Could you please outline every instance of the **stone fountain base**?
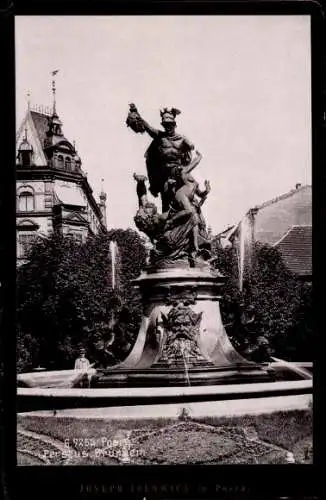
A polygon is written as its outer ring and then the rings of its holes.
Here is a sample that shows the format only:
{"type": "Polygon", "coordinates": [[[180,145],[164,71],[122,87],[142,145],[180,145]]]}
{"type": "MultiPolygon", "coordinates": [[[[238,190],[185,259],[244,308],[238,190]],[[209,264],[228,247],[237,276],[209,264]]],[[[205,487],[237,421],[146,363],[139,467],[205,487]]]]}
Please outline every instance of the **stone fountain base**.
{"type": "Polygon", "coordinates": [[[233,369],[228,367],[224,369],[220,368],[202,366],[201,368],[189,368],[187,377],[183,367],[162,369],[152,368],[144,370],[119,370],[115,372],[111,370],[98,370],[97,374],[92,380],[91,387],[101,388],[118,387],[156,387],[183,386],[187,385],[191,386],[229,384],[267,382],[271,380],[270,374],[261,368],[239,366],[239,368],[235,367],[233,369]]]}
{"type": "Polygon", "coordinates": [[[230,341],[222,323],[219,304],[224,277],[215,270],[190,268],[166,269],[143,273],[134,283],[140,289],[144,304],[144,311],[139,333],[135,344],[129,355],[123,362],[108,369],[97,370],[97,375],[92,382],[92,387],[140,386],[211,385],[249,382],[270,381],[270,375],[262,366],[245,359],[235,350],[230,341]]]}

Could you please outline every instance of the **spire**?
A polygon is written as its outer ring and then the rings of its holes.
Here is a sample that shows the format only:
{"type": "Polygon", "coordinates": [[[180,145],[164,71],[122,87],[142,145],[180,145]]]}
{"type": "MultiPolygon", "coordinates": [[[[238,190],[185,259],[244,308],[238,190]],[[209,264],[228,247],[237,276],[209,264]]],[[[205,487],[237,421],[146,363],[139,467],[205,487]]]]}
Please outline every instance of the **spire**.
{"type": "Polygon", "coordinates": [[[59,70],[56,70],[51,72],[53,78],[52,82],[53,104],[52,115],[49,119],[48,124],[49,122],[49,128],[46,133],[47,137],[44,142],[44,146],[47,147],[52,146],[55,142],[52,136],[63,136],[62,129],[62,123],[59,118],[56,111],[56,85],[55,76],[59,70]]]}
{"type": "Polygon", "coordinates": [[[52,85],[53,103],[53,116],[57,116],[56,111],[56,85],[55,76],[58,72],[60,70],[55,70],[53,71],[52,72],[52,85]]]}
{"type": "Polygon", "coordinates": [[[100,199],[102,199],[106,200],[106,196],[107,197],[105,192],[104,189],[104,178],[102,178],[101,181],[101,188],[100,199]]]}
{"type": "Polygon", "coordinates": [[[27,101],[27,109],[30,110],[30,97],[31,95],[29,90],[28,90],[26,95],[27,101]]]}

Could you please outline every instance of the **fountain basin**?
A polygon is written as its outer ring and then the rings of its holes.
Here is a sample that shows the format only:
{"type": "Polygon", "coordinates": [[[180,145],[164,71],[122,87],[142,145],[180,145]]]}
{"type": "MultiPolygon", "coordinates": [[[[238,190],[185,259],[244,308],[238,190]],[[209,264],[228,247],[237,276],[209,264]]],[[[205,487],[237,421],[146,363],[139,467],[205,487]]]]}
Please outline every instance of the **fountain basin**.
{"type": "Polygon", "coordinates": [[[270,411],[292,408],[294,403],[297,409],[306,408],[312,400],[312,380],[299,380],[295,381],[269,382],[204,386],[145,387],[80,389],[76,388],[17,388],[17,412],[29,412],[39,410],[52,410],[75,409],[93,409],[97,408],[106,409],[114,413],[114,408],[120,408],[118,414],[139,414],[144,418],[152,413],[156,405],[159,416],[163,416],[173,407],[180,409],[185,405],[196,407],[197,411],[207,411],[209,416],[215,411],[232,413],[232,405],[245,414],[258,408],[263,412],[265,407],[270,411]]]}
{"type": "MultiPolygon", "coordinates": [[[[41,371],[18,374],[17,379],[18,387],[35,387],[52,388],[65,387],[67,388],[72,387],[81,379],[86,375],[75,370],[54,370],[52,371],[41,371]]],[[[90,368],[87,373],[90,378],[96,374],[96,368],[90,368]]]]}
{"type": "Polygon", "coordinates": [[[271,381],[272,379],[269,373],[261,367],[248,365],[234,366],[218,367],[205,365],[188,368],[186,378],[184,366],[161,366],[157,366],[146,369],[141,369],[99,370],[92,380],[91,387],[95,388],[124,387],[152,387],[193,386],[197,386],[246,383],[250,381],[251,383],[267,381],[271,381]]]}

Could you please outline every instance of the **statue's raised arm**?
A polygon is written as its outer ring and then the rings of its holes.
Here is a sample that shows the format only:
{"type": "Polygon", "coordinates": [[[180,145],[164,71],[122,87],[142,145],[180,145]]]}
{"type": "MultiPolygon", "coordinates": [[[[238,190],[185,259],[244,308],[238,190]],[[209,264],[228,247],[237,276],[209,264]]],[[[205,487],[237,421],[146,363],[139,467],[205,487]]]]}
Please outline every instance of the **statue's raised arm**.
{"type": "Polygon", "coordinates": [[[147,132],[153,139],[157,138],[159,134],[159,130],[156,129],[147,123],[141,116],[135,104],[131,103],[129,106],[129,111],[128,116],[126,122],[127,126],[131,128],[134,132],[138,133],[142,133],[147,132]]]}

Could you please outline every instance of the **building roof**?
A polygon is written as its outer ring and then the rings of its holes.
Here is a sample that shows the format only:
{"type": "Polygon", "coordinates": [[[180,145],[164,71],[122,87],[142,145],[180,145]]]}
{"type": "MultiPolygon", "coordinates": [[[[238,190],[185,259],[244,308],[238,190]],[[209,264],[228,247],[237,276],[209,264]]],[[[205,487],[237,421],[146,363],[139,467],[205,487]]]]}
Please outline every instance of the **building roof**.
{"type": "MultiPolygon", "coordinates": [[[[47,137],[46,132],[48,131],[49,127],[49,122],[51,118],[50,116],[39,112],[34,111],[30,111],[32,119],[42,147],[44,148],[44,142],[47,137]]],[[[55,137],[55,142],[60,142],[65,141],[69,142],[67,138],[63,135],[56,138],[55,137]]],[[[61,121],[58,119],[59,120],[55,120],[61,124],[61,121]]]]}
{"type": "Polygon", "coordinates": [[[46,127],[44,133],[40,135],[40,130],[47,126],[47,116],[36,113],[28,110],[22,122],[16,135],[16,142],[17,154],[21,143],[24,139],[27,131],[28,141],[31,145],[33,149],[33,163],[37,166],[43,166],[47,164],[47,161],[43,150],[43,146],[42,137],[44,137],[45,132],[47,129],[46,127]],[[44,118],[42,125],[41,121],[40,117],[44,118]]]}
{"type": "MultiPolygon", "coordinates": [[[[76,178],[80,186],[98,219],[102,224],[102,212],[94,197],[93,192],[88,182],[87,177],[80,167],[81,161],[75,150],[75,146],[72,146],[70,142],[64,135],[54,136],[55,140],[53,145],[61,145],[62,148],[70,145],[72,150],[68,152],[75,158],[79,166],[78,170],[64,172],[64,169],[57,169],[57,179],[64,173],[68,173],[70,178],[66,181],[71,183],[71,190],[57,184],[55,188],[55,203],[66,205],[82,207],[86,207],[87,203],[80,192],[76,187],[76,182],[71,178],[76,178]]],[[[49,122],[52,116],[49,112],[37,111],[28,109],[16,135],[16,147],[17,151],[25,136],[28,135],[28,141],[33,149],[33,167],[52,168],[48,164],[48,160],[44,144],[47,137],[47,132],[49,129],[49,122]]],[[[62,123],[57,116],[55,118],[57,122],[62,123]]]]}
{"type": "Polygon", "coordinates": [[[289,230],[274,246],[279,250],[286,265],[290,271],[299,276],[312,276],[312,226],[292,226],[289,230]]]}
{"type": "Polygon", "coordinates": [[[296,194],[301,191],[307,190],[311,190],[311,186],[309,185],[297,185],[299,186],[283,194],[265,202],[259,205],[257,205],[251,209],[249,211],[253,210],[254,212],[260,210],[273,204],[286,199],[296,194]]]}
{"type": "MultiPolygon", "coordinates": [[[[16,136],[17,147],[17,153],[20,145],[24,139],[24,131],[28,129],[28,138],[34,152],[34,164],[37,166],[43,166],[47,165],[47,160],[44,149],[45,140],[48,136],[46,134],[49,128],[49,121],[52,117],[48,114],[35,111],[29,109],[26,114],[16,136]]],[[[64,135],[58,137],[54,136],[54,143],[60,143],[64,141],[69,142],[64,135]]]]}
{"type": "Polygon", "coordinates": [[[46,137],[46,133],[48,129],[49,125],[49,117],[46,115],[38,112],[32,111],[30,111],[31,116],[37,133],[42,146],[44,145],[44,141],[46,137]]]}
{"type": "MultiPolygon", "coordinates": [[[[299,186],[283,194],[273,198],[267,201],[253,207],[247,211],[246,215],[252,213],[255,215],[261,210],[279,202],[290,198],[297,194],[302,192],[311,190],[311,185],[302,185],[304,186],[299,185],[299,186]]],[[[240,221],[235,224],[229,226],[217,234],[218,237],[229,238],[234,232],[240,223],[240,221]]]]}
{"type": "Polygon", "coordinates": [[[299,186],[295,189],[264,203],[252,210],[255,219],[254,226],[254,234],[256,240],[269,245],[274,245],[294,226],[312,226],[312,190],[310,185],[299,186]]]}

